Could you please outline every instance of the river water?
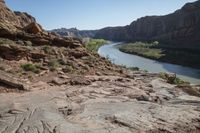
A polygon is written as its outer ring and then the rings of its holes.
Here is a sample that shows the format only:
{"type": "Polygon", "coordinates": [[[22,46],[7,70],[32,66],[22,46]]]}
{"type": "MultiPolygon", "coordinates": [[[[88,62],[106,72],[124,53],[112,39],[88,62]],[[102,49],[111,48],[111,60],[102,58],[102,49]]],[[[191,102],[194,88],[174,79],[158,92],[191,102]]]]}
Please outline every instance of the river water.
{"type": "Polygon", "coordinates": [[[124,53],[118,50],[118,48],[114,46],[121,44],[119,43],[112,43],[112,44],[101,46],[103,47],[99,48],[98,53],[103,57],[107,57],[115,64],[120,65],[124,65],[128,67],[137,67],[143,70],[146,70],[150,72],[154,72],[158,73],[161,72],[165,72],[176,73],[178,77],[193,84],[200,84],[200,70],[198,69],[194,69],[189,67],[185,67],[178,65],[171,64],[169,63],[165,63],[149,59],[135,55],[124,53]]]}

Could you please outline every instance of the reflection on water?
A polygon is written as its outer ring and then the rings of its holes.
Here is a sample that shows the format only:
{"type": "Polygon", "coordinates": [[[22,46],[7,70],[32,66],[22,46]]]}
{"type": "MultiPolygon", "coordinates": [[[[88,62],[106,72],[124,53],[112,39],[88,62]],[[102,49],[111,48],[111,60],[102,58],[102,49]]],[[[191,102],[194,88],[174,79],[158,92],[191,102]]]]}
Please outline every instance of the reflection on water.
{"type": "Polygon", "coordinates": [[[139,67],[140,69],[147,70],[150,72],[166,72],[175,73],[182,79],[186,81],[188,81],[194,84],[200,84],[200,70],[187,67],[179,66],[181,65],[176,65],[168,63],[164,63],[149,59],[144,58],[136,55],[132,55],[130,54],[124,53],[118,50],[115,46],[121,44],[119,43],[112,43],[114,44],[106,45],[102,46],[99,50],[98,52],[101,56],[105,57],[109,57],[113,63],[120,65],[124,65],[128,67],[139,67]]]}

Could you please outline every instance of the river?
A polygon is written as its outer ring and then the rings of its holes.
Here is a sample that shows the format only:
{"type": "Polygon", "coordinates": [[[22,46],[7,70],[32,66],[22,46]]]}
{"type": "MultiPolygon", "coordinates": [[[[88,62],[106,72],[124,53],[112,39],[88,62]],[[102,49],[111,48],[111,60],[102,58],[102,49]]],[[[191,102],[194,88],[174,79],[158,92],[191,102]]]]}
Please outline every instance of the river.
{"type": "Polygon", "coordinates": [[[103,57],[107,57],[115,64],[120,65],[124,65],[128,67],[137,67],[143,70],[146,70],[150,72],[157,72],[155,73],[163,72],[176,73],[178,77],[193,84],[200,84],[200,71],[199,69],[195,69],[188,67],[181,66],[168,63],[165,63],[149,59],[135,55],[124,53],[120,51],[119,50],[119,49],[115,47],[115,45],[119,45],[121,43],[111,43],[113,44],[105,45],[99,48],[98,53],[103,57]]]}

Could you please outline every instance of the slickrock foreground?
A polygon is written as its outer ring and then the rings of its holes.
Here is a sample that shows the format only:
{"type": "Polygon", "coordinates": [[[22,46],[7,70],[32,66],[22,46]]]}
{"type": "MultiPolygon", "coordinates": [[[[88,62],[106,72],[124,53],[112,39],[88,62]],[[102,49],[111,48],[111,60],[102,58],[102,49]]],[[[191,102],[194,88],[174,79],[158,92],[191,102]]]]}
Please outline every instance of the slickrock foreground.
{"type": "MultiPolygon", "coordinates": [[[[106,133],[112,132],[113,133],[148,132],[196,132],[200,132],[200,98],[195,96],[189,95],[180,89],[166,83],[160,79],[157,79],[155,74],[147,74],[145,75],[139,72],[130,74],[134,79],[117,76],[91,76],[81,77],[82,80],[90,81],[90,85],[69,85],[53,86],[41,81],[36,83],[30,84],[33,88],[30,92],[20,93],[9,93],[0,94],[0,133],[9,133],[13,132],[22,133],[64,133],[68,132],[73,133],[87,133],[91,132],[106,133]]],[[[70,77],[68,80],[72,80],[70,77]]]]}

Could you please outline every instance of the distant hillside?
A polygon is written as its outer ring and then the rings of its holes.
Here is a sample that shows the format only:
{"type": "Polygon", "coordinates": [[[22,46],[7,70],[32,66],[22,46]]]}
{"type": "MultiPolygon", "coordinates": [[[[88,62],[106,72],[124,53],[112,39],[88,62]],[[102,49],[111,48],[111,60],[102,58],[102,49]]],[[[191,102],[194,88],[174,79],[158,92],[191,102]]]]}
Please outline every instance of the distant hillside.
{"type": "Polygon", "coordinates": [[[183,47],[189,47],[193,46],[196,47],[196,46],[200,47],[200,45],[198,45],[200,42],[200,1],[197,1],[192,3],[188,3],[185,5],[179,10],[178,10],[171,14],[163,16],[148,16],[141,18],[136,21],[132,22],[130,25],[123,27],[110,27],[99,30],[95,36],[95,38],[101,38],[109,40],[120,41],[147,41],[156,40],[167,44],[171,44],[183,47]]]}
{"type": "Polygon", "coordinates": [[[62,36],[69,36],[73,37],[84,38],[88,37],[90,38],[94,38],[98,30],[79,30],[75,28],[65,29],[67,28],[59,28],[61,29],[55,29],[50,31],[53,32],[54,32],[62,36]]]}

